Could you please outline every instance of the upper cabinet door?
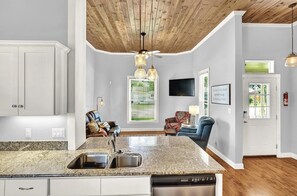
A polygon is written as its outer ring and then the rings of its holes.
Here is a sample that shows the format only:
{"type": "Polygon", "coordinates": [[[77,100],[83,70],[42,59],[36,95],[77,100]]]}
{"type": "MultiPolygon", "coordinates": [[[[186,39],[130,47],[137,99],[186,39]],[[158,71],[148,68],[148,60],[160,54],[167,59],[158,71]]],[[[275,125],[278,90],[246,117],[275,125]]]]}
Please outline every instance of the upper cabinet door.
{"type": "Polygon", "coordinates": [[[18,107],[19,111],[19,115],[54,115],[55,77],[55,48],[52,46],[20,46],[19,49],[19,103],[18,107]]]}
{"type": "Polygon", "coordinates": [[[18,47],[10,46],[0,46],[0,116],[13,116],[18,115],[18,107],[17,109],[18,103],[18,47]]]}

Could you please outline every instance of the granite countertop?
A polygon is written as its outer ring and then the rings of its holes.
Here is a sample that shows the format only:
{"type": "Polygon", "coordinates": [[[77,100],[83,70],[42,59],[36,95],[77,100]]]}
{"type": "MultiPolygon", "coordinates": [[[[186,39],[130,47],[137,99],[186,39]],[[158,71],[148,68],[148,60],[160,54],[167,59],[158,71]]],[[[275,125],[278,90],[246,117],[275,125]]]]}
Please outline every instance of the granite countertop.
{"type": "Polygon", "coordinates": [[[99,169],[68,169],[67,165],[80,154],[86,152],[105,152],[112,153],[112,147],[107,144],[108,138],[89,138],[77,151],[61,150],[57,151],[53,150],[31,151],[0,151],[0,178],[23,177],[59,177],[92,176],[116,176],[139,175],[173,175],[188,174],[211,173],[222,173],[225,169],[220,165],[204,151],[187,137],[153,136],[147,136],[145,137],[118,137],[116,143],[117,149],[120,149],[124,152],[133,152],[142,154],[142,163],[139,167],[133,168],[99,169]]]}

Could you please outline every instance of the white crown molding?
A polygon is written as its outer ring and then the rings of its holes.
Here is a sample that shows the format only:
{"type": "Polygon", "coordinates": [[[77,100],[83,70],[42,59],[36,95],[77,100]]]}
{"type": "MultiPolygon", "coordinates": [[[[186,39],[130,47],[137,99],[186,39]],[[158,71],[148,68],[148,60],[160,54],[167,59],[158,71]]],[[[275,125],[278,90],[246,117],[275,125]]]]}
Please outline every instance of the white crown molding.
{"type": "Polygon", "coordinates": [[[124,132],[134,132],[149,131],[162,131],[165,129],[162,127],[160,128],[121,128],[121,131],[124,132]]]}
{"type": "Polygon", "coordinates": [[[86,40],[87,46],[88,46],[94,51],[99,53],[111,55],[120,55],[133,56],[136,54],[134,53],[129,53],[125,52],[127,53],[121,52],[110,52],[102,50],[96,49],[92,44],[87,41],[86,40]]]}
{"type": "Polygon", "coordinates": [[[242,16],[244,15],[246,11],[234,11],[232,12],[220,23],[205,37],[192,49],[189,51],[191,52],[195,51],[198,48],[211,37],[220,29],[230,20],[234,17],[237,16],[242,16]]]}
{"type": "Polygon", "coordinates": [[[218,156],[229,165],[233,168],[236,169],[244,169],[244,164],[242,163],[235,163],[227,157],[220,152],[215,148],[208,144],[207,148],[217,155],[218,156]]]}
{"type": "Polygon", "coordinates": [[[263,27],[270,28],[268,27],[273,28],[288,28],[292,26],[289,24],[285,24],[269,23],[243,23],[243,27],[263,27]]]}
{"type": "Polygon", "coordinates": [[[69,48],[57,41],[51,41],[35,40],[0,40],[0,44],[3,45],[36,45],[40,46],[51,45],[55,45],[55,46],[60,48],[61,49],[65,52],[67,53],[70,52],[70,48],[69,48]]]}

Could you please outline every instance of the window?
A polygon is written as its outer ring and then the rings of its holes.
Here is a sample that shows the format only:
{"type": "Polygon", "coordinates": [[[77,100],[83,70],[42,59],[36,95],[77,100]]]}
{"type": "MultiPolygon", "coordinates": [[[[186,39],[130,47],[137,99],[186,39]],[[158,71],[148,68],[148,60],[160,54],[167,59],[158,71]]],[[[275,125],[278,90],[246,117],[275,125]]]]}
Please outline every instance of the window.
{"type": "Polygon", "coordinates": [[[198,115],[204,116],[208,116],[209,114],[209,69],[206,69],[199,72],[199,104],[200,114],[198,115]]]}
{"type": "Polygon", "coordinates": [[[157,80],[153,81],[144,79],[136,79],[132,77],[128,77],[128,121],[129,123],[138,122],[157,122],[158,120],[158,92],[158,88],[157,84],[158,84],[157,80]]]}
{"type": "Polygon", "coordinates": [[[260,61],[252,60],[248,60],[246,61],[245,62],[245,73],[274,73],[274,61],[260,61]]]}
{"type": "Polygon", "coordinates": [[[268,83],[249,83],[249,118],[252,119],[266,119],[270,118],[270,84],[268,83]]]}

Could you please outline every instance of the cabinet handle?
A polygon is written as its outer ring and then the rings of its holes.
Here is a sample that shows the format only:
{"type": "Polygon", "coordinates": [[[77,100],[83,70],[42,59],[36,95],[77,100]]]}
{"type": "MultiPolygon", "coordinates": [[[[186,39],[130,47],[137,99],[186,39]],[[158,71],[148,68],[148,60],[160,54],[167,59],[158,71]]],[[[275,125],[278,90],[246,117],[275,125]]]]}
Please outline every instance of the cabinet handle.
{"type": "Polygon", "coordinates": [[[18,105],[18,108],[23,108],[25,106],[22,105],[18,105]]]}
{"type": "Polygon", "coordinates": [[[12,105],[12,108],[17,108],[19,106],[16,105],[12,105]]]}
{"type": "Polygon", "coordinates": [[[33,190],[35,188],[33,187],[25,188],[23,187],[19,187],[19,190],[33,190]]]}

